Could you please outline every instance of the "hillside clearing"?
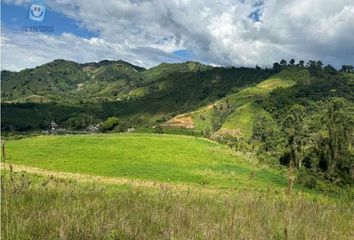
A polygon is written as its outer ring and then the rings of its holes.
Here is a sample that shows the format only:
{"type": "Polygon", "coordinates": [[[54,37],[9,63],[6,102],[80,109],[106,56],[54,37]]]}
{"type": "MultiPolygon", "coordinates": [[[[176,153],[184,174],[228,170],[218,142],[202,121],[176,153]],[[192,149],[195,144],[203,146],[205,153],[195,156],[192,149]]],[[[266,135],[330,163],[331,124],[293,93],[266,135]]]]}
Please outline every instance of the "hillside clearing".
{"type": "Polygon", "coordinates": [[[217,116],[225,115],[221,121],[222,128],[219,130],[236,130],[241,133],[242,136],[249,138],[252,133],[252,127],[253,123],[252,120],[261,113],[266,115],[270,118],[271,116],[265,112],[260,105],[255,103],[256,99],[261,99],[267,97],[271,91],[280,88],[287,88],[295,85],[296,83],[291,74],[287,75],[281,74],[278,76],[273,76],[261,82],[254,86],[243,88],[239,91],[214,102],[213,104],[209,104],[191,112],[179,115],[166,122],[164,126],[170,127],[193,128],[194,130],[199,132],[208,130],[210,131],[213,127],[213,122],[217,116]],[[186,118],[188,115],[188,122],[186,118]]]}

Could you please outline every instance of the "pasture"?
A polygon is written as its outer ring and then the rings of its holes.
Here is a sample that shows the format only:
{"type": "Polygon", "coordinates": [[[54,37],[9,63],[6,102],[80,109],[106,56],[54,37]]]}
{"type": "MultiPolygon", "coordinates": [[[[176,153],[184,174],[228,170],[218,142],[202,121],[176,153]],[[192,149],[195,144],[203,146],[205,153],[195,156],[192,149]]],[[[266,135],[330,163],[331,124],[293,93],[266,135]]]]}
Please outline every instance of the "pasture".
{"type": "Polygon", "coordinates": [[[287,178],[284,170],[262,166],[251,156],[236,152],[209,140],[190,136],[145,134],[97,134],[91,135],[39,136],[6,141],[6,171],[2,170],[1,201],[1,233],[4,239],[322,239],[353,239],[353,196],[350,190],[334,198],[315,192],[303,192],[299,185],[291,195],[286,194],[287,178]]]}
{"type": "Polygon", "coordinates": [[[200,185],[213,188],[235,188],[239,189],[275,187],[280,189],[287,186],[287,178],[280,172],[264,166],[259,166],[251,158],[235,152],[226,147],[205,139],[187,136],[175,135],[135,134],[96,134],[94,135],[41,136],[20,139],[7,142],[7,162],[15,164],[40,168],[55,171],[87,174],[99,176],[146,180],[161,182],[178,183],[194,185],[200,185]]]}

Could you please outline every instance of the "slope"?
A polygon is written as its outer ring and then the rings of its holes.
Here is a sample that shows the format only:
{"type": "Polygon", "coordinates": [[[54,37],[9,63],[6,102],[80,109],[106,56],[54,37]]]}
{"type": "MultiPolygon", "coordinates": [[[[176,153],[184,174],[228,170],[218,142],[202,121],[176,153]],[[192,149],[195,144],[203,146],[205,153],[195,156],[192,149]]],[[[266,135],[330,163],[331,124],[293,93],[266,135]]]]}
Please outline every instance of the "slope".
{"type": "Polygon", "coordinates": [[[243,156],[232,151],[220,145],[205,139],[174,135],[124,134],[87,135],[46,136],[27,138],[7,142],[8,156],[7,162],[57,171],[88,174],[102,176],[128,178],[178,183],[200,184],[220,188],[250,188],[265,187],[269,184],[275,187],[286,187],[286,177],[269,169],[257,168],[245,160],[243,156]],[[250,182],[250,174],[257,176],[250,182]]]}
{"type": "Polygon", "coordinates": [[[241,136],[248,138],[252,135],[253,122],[256,117],[261,114],[271,119],[273,117],[263,109],[263,107],[257,102],[262,102],[273,91],[280,88],[287,88],[293,86],[298,82],[302,80],[310,77],[307,70],[298,68],[285,68],[283,71],[253,86],[241,88],[221,99],[216,101],[213,103],[202,107],[194,111],[177,116],[163,125],[166,127],[186,127],[194,130],[195,131],[210,134],[218,131],[223,134],[229,134],[241,136]]]}
{"type": "Polygon", "coordinates": [[[113,115],[120,118],[126,127],[149,126],[163,122],[178,114],[191,111],[201,106],[214,102],[230,93],[231,89],[236,89],[260,82],[270,76],[270,71],[266,70],[247,68],[223,68],[207,66],[193,62],[174,64],[161,64],[153,68],[146,70],[121,61],[103,61],[98,63],[79,64],[60,60],[45,65],[16,73],[3,72],[3,97],[2,112],[4,117],[2,123],[2,131],[28,131],[48,128],[49,123],[53,120],[62,128],[77,129],[84,129],[90,125],[98,123],[113,115]]]}

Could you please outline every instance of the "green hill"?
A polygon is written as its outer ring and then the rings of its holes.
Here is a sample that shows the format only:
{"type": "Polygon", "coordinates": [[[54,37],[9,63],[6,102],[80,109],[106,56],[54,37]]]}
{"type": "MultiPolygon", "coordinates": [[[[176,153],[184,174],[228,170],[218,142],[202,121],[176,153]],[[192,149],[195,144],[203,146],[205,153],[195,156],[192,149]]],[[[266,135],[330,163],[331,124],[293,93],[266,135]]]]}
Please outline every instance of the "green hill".
{"type": "Polygon", "coordinates": [[[96,124],[111,116],[117,116],[131,126],[150,126],[167,120],[180,113],[188,112],[206,104],[211,103],[229,94],[232,89],[238,89],[260,82],[269,76],[271,71],[258,69],[244,68],[224,68],[207,66],[193,62],[189,62],[178,64],[161,64],[153,68],[146,70],[121,61],[104,61],[97,63],[79,64],[62,60],[55,61],[38,67],[34,69],[28,69],[17,73],[2,71],[2,110],[3,114],[2,131],[23,131],[47,129],[53,119],[61,128],[70,128],[84,129],[91,124],[96,124]],[[82,119],[77,123],[77,119],[82,119]],[[21,118],[17,116],[26,116],[21,118]]]}
{"type": "Polygon", "coordinates": [[[281,88],[287,88],[293,86],[304,78],[310,76],[306,69],[289,68],[253,86],[241,88],[221,99],[216,101],[212,104],[196,110],[190,113],[186,113],[176,117],[165,124],[165,126],[177,126],[184,127],[183,124],[179,124],[185,119],[190,118],[185,127],[193,128],[195,131],[204,132],[208,131],[211,132],[220,130],[223,134],[230,132],[249,138],[252,134],[253,121],[258,115],[263,114],[272,119],[271,115],[264,110],[262,105],[254,102],[261,101],[268,97],[273,90],[281,88]]]}
{"type": "Polygon", "coordinates": [[[2,102],[17,102],[21,103],[28,102],[37,102],[42,103],[41,97],[45,97],[47,102],[69,102],[88,101],[93,98],[96,101],[107,99],[112,99],[117,96],[128,92],[139,84],[140,74],[144,69],[130,64],[120,60],[116,61],[102,61],[98,63],[77,64],[79,63],[63,60],[57,60],[32,69],[28,69],[18,72],[12,72],[2,71],[2,102]],[[32,95],[39,96],[36,100],[30,98],[32,95]]]}
{"type": "Polygon", "coordinates": [[[289,108],[296,103],[306,104],[330,97],[343,97],[353,102],[353,78],[351,73],[328,73],[324,71],[316,74],[310,74],[311,69],[297,66],[285,67],[278,73],[265,69],[213,67],[194,62],[170,64],[164,63],[150,69],[141,68],[122,61],[105,61],[83,64],[62,60],[57,60],[32,69],[27,69],[17,73],[2,71],[2,130],[6,132],[13,131],[24,131],[47,130],[51,121],[55,121],[59,127],[68,130],[84,130],[91,125],[95,125],[112,116],[117,116],[121,122],[121,129],[136,128],[151,128],[147,131],[154,131],[152,127],[161,125],[165,132],[184,133],[188,132],[199,135],[210,136],[215,133],[236,135],[248,139],[253,135],[253,125],[259,115],[266,116],[270,122],[281,121],[289,108]]]}
{"type": "Polygon", "coordinates": [[[148,96],[159,97],[175,93],[179,96],[191,87],[195,91],[199,89],[194,86],[200,87],[200,92],[195,94],[201,101],[208,97],[226,94],[225,88],[248,84],[259,81],[268,75],[262,70],[240,68],[215,68],[194,62],[171,64],[164,63],[147,70],[130,64],[121,60],[115,61],[102,61],[98,63],[91,63],[81,64],[69,61],[61,60],[54,61],[32,69],[28,69],[18,72],[14,72],[2,71],[2,102],[13,103],[21,103],[34,102],[41,103],[46,102],[67,103],[81,103],[86,102],[91,103],[113,101],[122,101],[135,99],[148,96]],[[31,97],[37,95],[37,99],[31,97]],[[213,93],[210,92],[211,88],[213,88],[213,93]],[[40,99],[45,98],[44,102],[40,99]]]}

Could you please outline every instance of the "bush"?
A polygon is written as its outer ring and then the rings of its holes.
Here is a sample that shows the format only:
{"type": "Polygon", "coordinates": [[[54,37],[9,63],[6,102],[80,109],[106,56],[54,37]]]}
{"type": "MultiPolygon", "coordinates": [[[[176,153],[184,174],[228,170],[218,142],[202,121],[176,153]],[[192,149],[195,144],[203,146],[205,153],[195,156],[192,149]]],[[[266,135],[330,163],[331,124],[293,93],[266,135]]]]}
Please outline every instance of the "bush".
{"type": "Polygon", "coordinates": [[[312,175],[316,174],[307,170],[301,169],[300,169],[298,173],[297,182],[302,185],[310,189],[314,189],[317,185],[317,181],[315,176],[312,175]]]}
{"type": "Polygon", "coordinates": [[[163,134],[164,132],[162,126],[159,125],[154,128],[154,133],[159,134],[163,134]]]}
{"type": "Polygon", "coordinates": [[[119,121],[117,117],[109,117],[107,120],[100,125],[100,130],[101,132],[105,132],[112,131],[117,125],[118,127],[119,121]]]}

